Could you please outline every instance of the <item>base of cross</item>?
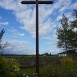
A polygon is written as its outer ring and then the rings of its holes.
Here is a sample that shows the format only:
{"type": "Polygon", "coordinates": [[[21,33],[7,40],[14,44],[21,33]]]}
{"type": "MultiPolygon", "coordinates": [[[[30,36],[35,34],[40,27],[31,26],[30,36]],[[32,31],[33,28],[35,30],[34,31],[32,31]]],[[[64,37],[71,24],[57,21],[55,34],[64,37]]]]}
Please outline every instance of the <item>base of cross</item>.
{"type": "Polygon", "coordinates": [[[38,77],[40,76],[36,76],[34,77],[38,77]]]}
{"type": "Polygon", "coordinates": [[[40,76],[36,73],[35,72],[35,77],[39,77],[40,76]]]}

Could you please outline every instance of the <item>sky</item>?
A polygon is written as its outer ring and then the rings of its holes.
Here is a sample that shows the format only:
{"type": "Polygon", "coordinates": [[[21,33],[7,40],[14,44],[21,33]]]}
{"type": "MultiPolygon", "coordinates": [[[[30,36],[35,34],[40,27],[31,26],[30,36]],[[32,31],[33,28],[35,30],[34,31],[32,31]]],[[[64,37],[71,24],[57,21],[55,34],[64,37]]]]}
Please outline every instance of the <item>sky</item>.
{"type": "MultiPolygon", "coordinates": [[[[10,45],[6,48],[5,49],[4,53],[13,54],[35,54],[36,52],[36,30],[35,32],[36,28],[36,5],[34,5],[30,4],[32,5],[25,4],[27,5],[22,5],[20,2],[23,0],[0,0],[0,32],[3,28],[5,29],[5,33],[3,37],[3,45],[6,42],[10,43],[8,44],[10,45]]],[[[57,27],[58,29],[61,25],[60,22],[59,22],[62,17],[63,14],[65,14],[69,19],[71,22],[73,19],[73,17],[71,15],[72,11],[77,8],[77,0],[51,0],[55,3],[48,5],[45,4],[41,5],[39,3],[39,53],[42,54],[46,52],[53,54],[56,54],[63,51],[61,50],[63,49],[57,48],[57,41],[58,41],[56,33],[57,27]]]]}

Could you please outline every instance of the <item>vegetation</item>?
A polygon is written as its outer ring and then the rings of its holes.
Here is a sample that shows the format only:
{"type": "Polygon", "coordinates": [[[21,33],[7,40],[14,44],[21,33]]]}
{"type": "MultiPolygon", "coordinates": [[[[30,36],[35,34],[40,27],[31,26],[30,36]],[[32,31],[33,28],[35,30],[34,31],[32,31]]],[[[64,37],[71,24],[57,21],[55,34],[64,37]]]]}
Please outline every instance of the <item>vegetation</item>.
{"type": "Polygon", "coordinates": [[[17,77],[17,75],[18,75],[20,70],[19,65],[14,59],[7,58],[0,56],[0,76],[3,77],[17,77]]]}
{"type": "Polygon", "coordinates": [[[5,33],[4,29],[2,29],[2,31],[0,33],[0,55],[1,53],[0,58],[0,76],[3,77],[17,77],[18,74],[20,70],[19,65],[14,59],[6,58],[2,56],[4,48],[7,47],[8,43],[6,42],[3,46],[2,43],[2,38],[4,33],[5,33]]]}
{"type": "Polygon", "coordinates": [[[2,42],[2,38],[5,32],[5,30],[3,28],[0,33],[0,55],[2,55],[4,50],[9,44],[7,41],[3,46],[2,42]]]}
{"type": "Polygon", "coordinates": [[[64,14],[63,16],[61,20],[60,19],[61,25],[62,26],[57,29],[57,34],[58,38],[57,36],[58,40],[57,46],[60,48],[64,48],[67,52],[67,49],[76,49],[77,47],[77,31],[74,31],[75,28],[77,28],[77,10],[74,10],[73,13],[73,15],[75,18],[73,21],[69,23],[68,19],[64,14]]]}
{"type": "MultiPolygon", "coordinates": [[[[60,57],[60,58],[56,56],[52,57],[51,55],[51,57],[45,56],[45,62],[47,64],[43,65],[45,64],[41,65],[40,66],[39,70],[40,68],[40,77],[77,77],[77,59],[75,59],[68,57],[60,57]],[[53,63],[54,59],[56,61],[57,62],[53,63]]],[[[30,66],[32,65],[28,66],[24,66],[19,63],[21,65],[19,66],[23,66],[20,68],[20,72],[18,76],[19,77],[24,77],[24,75],[27,76],[28,75],[30,77],[34,77],[35,73],[35,66],[30,66]]],[[[25,65],[30,61],[30,64],[32,60],[33,62],[34,60],[32,59],[36,57],[32,56],[25,56],[23,57],[22,55],[22,58],[21,63],[23,59],[24,61],[24,65],[25,65]],[[29,60],[31,59],[31,61],[29,60]]],[[[42,61],[44,62],[44,61],[43,57],[44,56],[40,56],[40,59],[43,59],[42,61]]],[[[19,56],[16,56],[17,61],[18,60],[20,60],[19,56]]],[[[11,59],[14,58],[15,60],[15,57],[13,56],[11,56],[11,59]]],[[[9,56],[5,56],[7,59],[9,57],[10,58],[9,56]]]]}

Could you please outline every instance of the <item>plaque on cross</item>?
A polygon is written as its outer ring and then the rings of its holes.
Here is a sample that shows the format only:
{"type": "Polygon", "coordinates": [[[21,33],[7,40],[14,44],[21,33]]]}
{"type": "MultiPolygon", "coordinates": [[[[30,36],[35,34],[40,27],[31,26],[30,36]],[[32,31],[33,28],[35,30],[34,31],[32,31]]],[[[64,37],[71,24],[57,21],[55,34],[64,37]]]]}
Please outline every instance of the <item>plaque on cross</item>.
{"type": "Polygon", "coordinates": [[[35,77],[39,77],[39,24],[38,21],[39,23],[38,14],[38,4],[52,4],[54,2],[50,0],[27,0],[25,1],[20,2],[23,4],[36,4],[36,73],[35,77]]]}

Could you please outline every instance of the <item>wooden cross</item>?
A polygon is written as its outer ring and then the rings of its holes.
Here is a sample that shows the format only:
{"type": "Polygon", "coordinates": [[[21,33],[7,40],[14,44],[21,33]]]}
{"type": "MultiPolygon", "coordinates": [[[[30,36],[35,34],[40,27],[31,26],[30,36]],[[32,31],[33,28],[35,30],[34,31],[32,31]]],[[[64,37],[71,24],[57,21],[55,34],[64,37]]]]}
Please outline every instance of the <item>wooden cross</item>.
{"type": "Polygon", "coordinates": [[[36,76],[34,77],[39,77],[39,24],[38,21],[39,23],[38,14],[38,4],[50,4],[54,3],[50,0],[46,1],[38,0],[40,1],[37,0],[35,1],[23,1],[20,3],[25,4],[36,4],[36,76]]]}

